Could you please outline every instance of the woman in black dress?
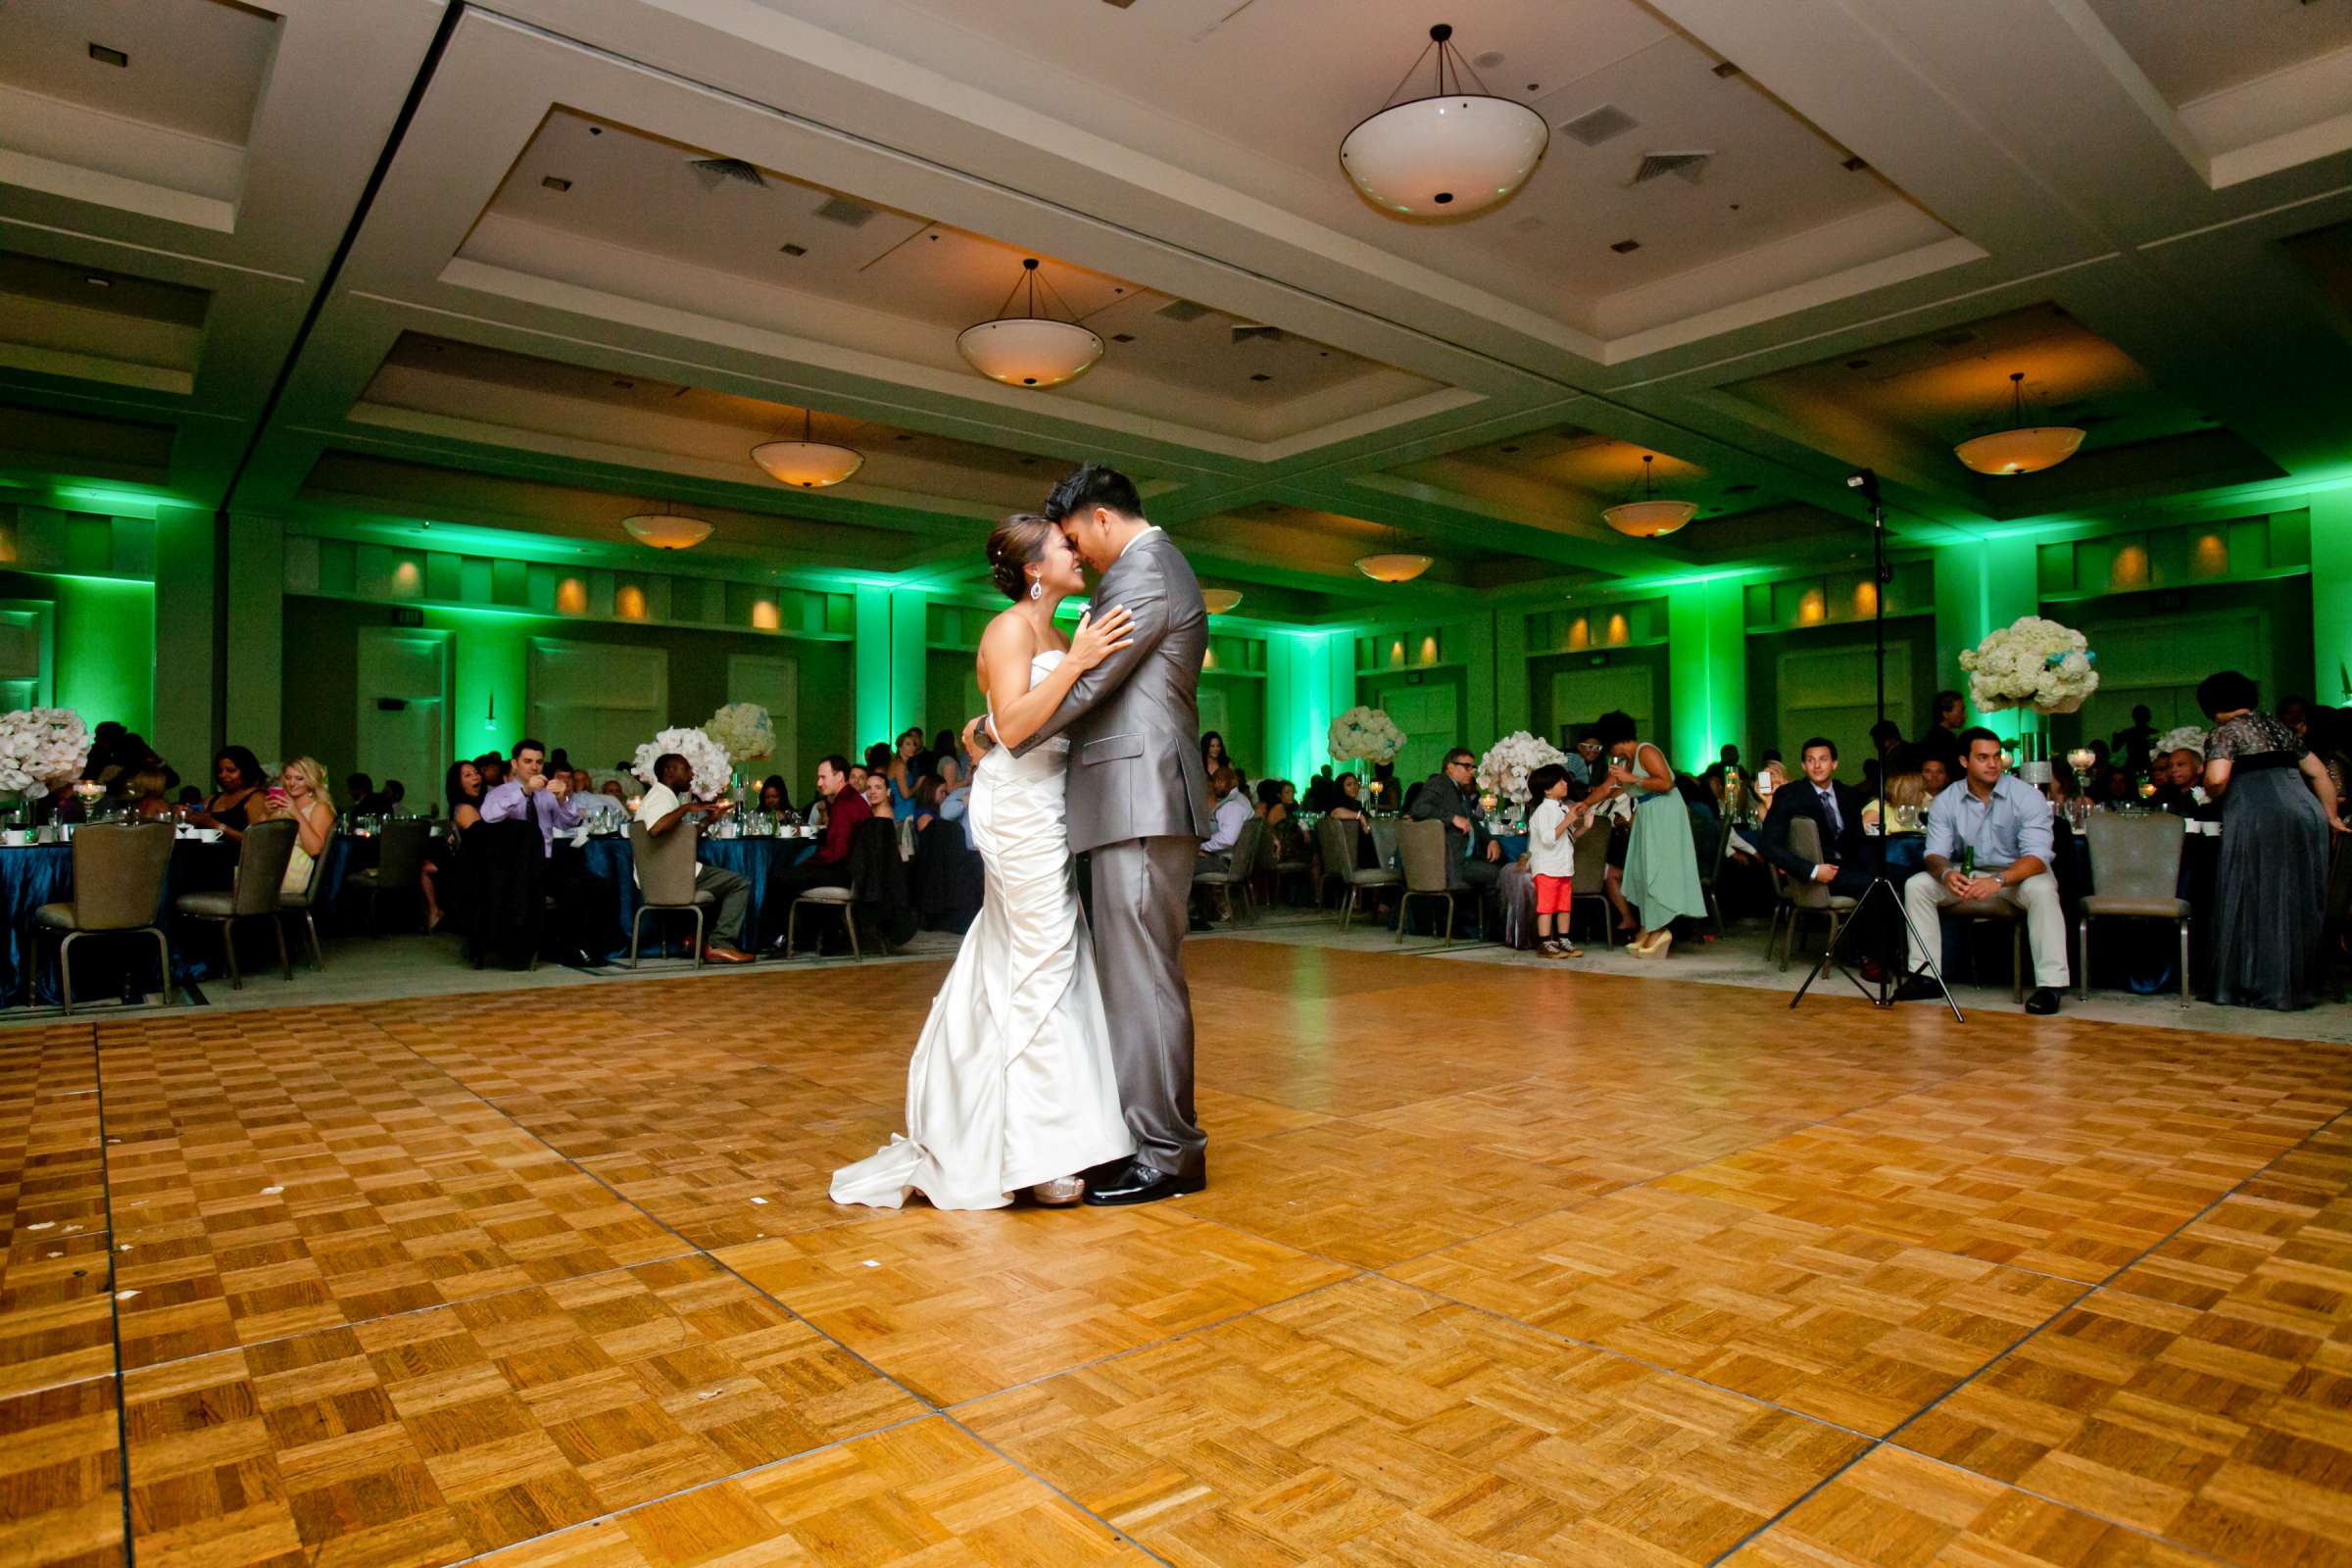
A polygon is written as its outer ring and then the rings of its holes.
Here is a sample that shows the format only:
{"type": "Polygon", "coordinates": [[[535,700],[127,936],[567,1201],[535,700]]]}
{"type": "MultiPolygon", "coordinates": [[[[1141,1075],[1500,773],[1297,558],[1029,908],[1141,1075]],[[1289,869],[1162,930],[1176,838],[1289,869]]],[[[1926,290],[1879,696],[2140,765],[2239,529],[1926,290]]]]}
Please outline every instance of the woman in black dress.
{"type": "Polygon", "coordinates": [[[217,792],[201,811],[191,812],[188,821],[201,828],[220,828],[228,841],[241,842],[244,830],[263,804],[259,798],[266,785],[262,766],[249,748],[231,744],[215,755],[214,763],[217,792]]]}
{"type": "Polygon", "coordinates": [[[2205,786],[2222,807],[2222,837],[2216,878],[2214,999],[2217,1003],[2291,1010],[2312,1005],[2321,972],[2330,835],[2347,833],[2329,773],[2293,731],[2273,715],[2255,711],[2256,683],[2236,671],[2225,671],[2202,682],[2196,695],[2201,708],[2215,722],[2205,744],[2205,786]]]}

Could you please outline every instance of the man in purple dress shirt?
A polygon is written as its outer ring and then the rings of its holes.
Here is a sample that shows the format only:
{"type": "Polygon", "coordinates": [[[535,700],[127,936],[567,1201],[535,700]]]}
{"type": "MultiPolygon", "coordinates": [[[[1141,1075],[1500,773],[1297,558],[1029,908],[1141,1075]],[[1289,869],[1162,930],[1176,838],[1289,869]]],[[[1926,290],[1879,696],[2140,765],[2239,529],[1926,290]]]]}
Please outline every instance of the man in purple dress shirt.
{"type": "Polygon", "coordinates": [[[588,870],[576,848],[557,844],[557,834],[580,827],[586,817],[570,797],[569,776],[546,771],[547,752],[539,741],[527,738],[515,742],[509,764],[509,779],[488,792],[480,808],[484,822],[535,821],[549,861],[544,886],[554,902],[549,936],[556,957],[564,962],[583,966],[593,962],[595,946],[589,939],[600,931],[616,930],[615,890],[588,870]]]}

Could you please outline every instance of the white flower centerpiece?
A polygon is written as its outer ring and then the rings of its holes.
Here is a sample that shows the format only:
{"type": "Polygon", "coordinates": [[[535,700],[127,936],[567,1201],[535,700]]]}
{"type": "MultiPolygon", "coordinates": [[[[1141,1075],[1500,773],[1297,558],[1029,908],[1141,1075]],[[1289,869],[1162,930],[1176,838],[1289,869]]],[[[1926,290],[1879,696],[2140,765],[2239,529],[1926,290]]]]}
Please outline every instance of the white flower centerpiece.
{"type": "Polygon", "coordinates": [[[1984,712],[2023,706],[2043,714],[2076,712],[2100,682],[2084,634],[2039,616],[2028,615],[1986,636],[1976,648],[1960,654],[1961,667],[1969,672],[1972,704],[1984,712]]]}
{"type": "Polygon", "coordinates": [[[1524,730],[1508,734],[1490,748],[1478,764],[1475,777],[1481,791],[1510,801],[1514,819],[1524,819],[1530,801],[1528,780],[1531,773],[1547,764],[1566,764],[1566,755],[1544,739],[1524,730]]]}
{"type": "Polygon", "coordinates": [[[631,764],[632,774],[649,785],[656,782],[655,763],[662,755],[674,752],[685,758],[693,768],[692,793],[705,800],[718,800],[726,794],[730,781],[730,760],[728,752],[702,728],[673,727],[662,731],[637,749],[631,764]]]}
{"type": "Polygon", "coordinates": [[[1366,761],[1376,764],[1392,763],[1408,738],[1384,710],[1359,705],[1347,710],[1332,721],[1328,733],[1329,756],[1336,761],[1366,761]]]}
{"type": "Polygon", "coordinates": [[[0,713],[0,795],[22,799],[34,792],[45,792],[81,775],[89,756],[92,740],[80,715],[71,709],[35,708],[0,713]]]}
{"type": "Polygon", "coordinates": [[[734,763],[766,759],[773,754],[776,738],[770,714],[762,706],[746,701],[720,706],[706,723],[704,730],[710,740],[722,748],[734,763]]]}
{"type": "Polygon", "coordinates": [[[2156,742],[2153,755],[2162,757],[2180,750],[2192,751],[2202,759],[2208,732],[2197,725],[2180,725],[2163,733],[2156,742]]]}

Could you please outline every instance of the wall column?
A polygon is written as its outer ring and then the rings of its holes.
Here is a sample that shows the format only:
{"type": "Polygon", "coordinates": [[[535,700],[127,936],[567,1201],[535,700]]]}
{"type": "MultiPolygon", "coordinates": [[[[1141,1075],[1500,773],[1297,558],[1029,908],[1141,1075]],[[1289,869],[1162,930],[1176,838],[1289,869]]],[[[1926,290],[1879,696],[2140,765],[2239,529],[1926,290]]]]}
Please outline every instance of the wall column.
{"type": "MultiPolygon", "coordinates": [[[[852,750],[853,760],[870,744],[891,742],[907,726],[926,722],[927,596],[921,589],[860,584],[855,591],[856,734],[852,750]]],[[[936,727],[945,727],[948,721],[944,716],[936,727]]]]}
{"type": "Polygon", "coordinates": [[[1528,665],[1527,614],[1523,607],[1507,606],[1495,612],[1494,659],[1495,670],[1495,723],[1497,735],[1531,729],[1533,717],[1532,688],[1528,665]]]}
{"type": "MultiPolygon", "coordinates": [[[[226,733],[266,761],[284,761],[282,740],[284,549],[282,525],[273,518],[233,514],[229,522],[228,551],[226,733]]],[[[322,760],[333,773],[338,773],[351,760],[322,760]]]]}
{"type": "MultiPolygon", "coordinates": [[[[1974,648],[1988,632],[2039,612],[2038,550],[2029,538],[1999,538],[1939,548],[1934,559],[1936,609],[1936,686],[1968,693],[1969,683],[1959,662],[1960,653],[1974,648]]],[[[1988,715],[1969,702],[1970,723],[1984,724],[2004,732],[2046,729],[2047,719],[2029,710],[2007,710],[2004,716],[1988,715]]],[[[1921,717],[1903,714],[1890,708],[1889,716],[1904,726],[1907,740],[1921,717]]]]}
{"type": "Polygon", "coordinates": [[[1669,762],[1684,770],[1697,773],[1713,763],[1724,744],[1738,744],[1746,759],[1746,682],[1743,587],[1735,579],[1720,578],[1671,587],[1668,592],[1669,653],[1669,762]]]}
{"type": "MultiPolygon", "coordinates": [[[[2337,490],[2313,495],[2308,509],[2314,666],[2310,700],[2334,706],[2352,703],[2352,490],[2337,490]]],[[[2264,693],[2266,701],[2276,701],[2278,694],[2264,693]]]]}
{"type": "Polygon", "coordinates": [[[1497,675],[1498,669],[1494,613],[1487,611],[1460,628],[1463,644],[1461,658],[1467,666],[1464,731],[1468,744],[1482,754],[1504,732],[1498,726],[1497,675]]]}
{"type": "Polygon", "coordinates": [[[155,625],[154,730],[150,740],[185,780],[204,786],[209,779],[213,752],[222,743],[224,715],[216,707],[216,680],[219,673],[215,640],[216,547],[217,516],[212,511],[161,505],[155,517],[155,625]]]}

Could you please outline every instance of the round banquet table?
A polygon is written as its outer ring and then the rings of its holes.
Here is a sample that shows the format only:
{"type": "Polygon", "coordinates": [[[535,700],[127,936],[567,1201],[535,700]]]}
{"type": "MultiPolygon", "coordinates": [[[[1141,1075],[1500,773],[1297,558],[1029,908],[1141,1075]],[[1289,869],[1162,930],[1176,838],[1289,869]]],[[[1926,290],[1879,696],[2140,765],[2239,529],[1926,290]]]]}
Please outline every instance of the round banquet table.
{"type": "MultiPolygon", "coordinates": [[[[728,870],[744,878],[750,888],[749,906],[741,940],[742,951],[756,952],[774,936],[782,933],[789,909],[781,905],[769,908],[769,886],[774,877],[815,854],[819,839],[767,837],[705,838],[698,845],[697,858],[702,865],[728,870]]],[[[614,886],[618,928],[606,936],[601,951],[592,943],[592,956],[606,961],[627,953],[629,926],[641,905],[628,837],[618,835],[591,836],[580,851],[589,871],[614,886]]],[[[693,923],[681,916],[658,916],[646,921],[641,952],[683,954],[693,923]]]]}
{"type": "MultiPolygon", "coordinates": [[[[0,941],[0,1005],[23,1005],[34,911],[45,904],[71,902],[74,889],[72,845],[62,843],[0,848],[0,900],[5,900],[6,934],[0,941]]],[[[172,910],[173,900],[182,893],[226,890],[233,881],[237,846],[233,842],[182,840],[174,845],[159,913],[172,953],[175,984],[210,979],[220,971],[220,929],[218,923],[182,919],[172,910]]],[[[74,945],[75,1002],[121,998],[129,984],[152,988],[153,940],[142,935],[85,940],[74,945]]],[[[43,944],[48,953],[39,977],[37,1000],[53,1005],[61,1001],[54,944],[43,944]]]]}

